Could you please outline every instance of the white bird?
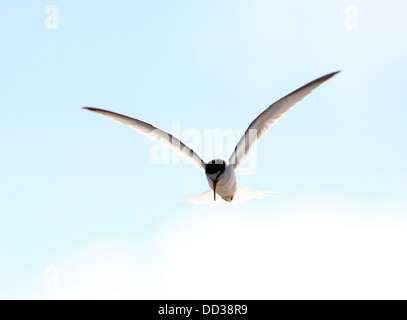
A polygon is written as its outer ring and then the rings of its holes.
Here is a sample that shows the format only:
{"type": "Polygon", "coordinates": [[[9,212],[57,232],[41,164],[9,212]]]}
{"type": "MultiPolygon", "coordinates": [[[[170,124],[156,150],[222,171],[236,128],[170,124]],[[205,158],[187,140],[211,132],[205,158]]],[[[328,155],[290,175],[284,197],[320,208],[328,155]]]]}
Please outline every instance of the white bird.
{"type": "Polygon", "coordinates": [[[207,163],[194,151],[172,135],[148,123],[116,113],[110,111],[89,107],[83,108],[98,113],[122,124],[129,126],[150,138],[163,143],[187,158],[200,169],[205,172],[207,180],[211,190],[191,199],[190,202],[205,203],[209,201],[213,192],[213,200],[216,201],[216,193],[224,200],[228,202],[239,202],[254,198],[262,198],[267,196],[268,192],[261,191],[237,186],[237,181],[235,172],[242,163],[251,149],[270,128],[276,122],[289,110],[323,83],[341,71],[337,71],[321,77],[305,85],[277,101],[262,112],[250,125],[238,143],[228,161],[221,159],[212,160],[207,163]]]}

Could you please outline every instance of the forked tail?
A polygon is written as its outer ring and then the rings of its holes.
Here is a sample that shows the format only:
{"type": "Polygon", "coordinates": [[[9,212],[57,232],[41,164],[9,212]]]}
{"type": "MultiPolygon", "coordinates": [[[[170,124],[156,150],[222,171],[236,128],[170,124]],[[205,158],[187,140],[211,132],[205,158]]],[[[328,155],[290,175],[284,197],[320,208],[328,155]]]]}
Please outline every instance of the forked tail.
{"type": "MultiPolygon", "coordinates": [[[[253,189],[240,186],[239,185],[231,203],[234,204],[242,203],[242,202],[253,199],[261,199],[269,196],[274,193],[282,193],[280,192],[273,192],[258,190],[253,189]]],[[[227,201],[224,201],[221,197],[217,197],[216,203],[213,199],[213,190],[209,190],[195,197],[188,199],[188,201],[192,203],[205,204],[227,203],[227,201]]]]}

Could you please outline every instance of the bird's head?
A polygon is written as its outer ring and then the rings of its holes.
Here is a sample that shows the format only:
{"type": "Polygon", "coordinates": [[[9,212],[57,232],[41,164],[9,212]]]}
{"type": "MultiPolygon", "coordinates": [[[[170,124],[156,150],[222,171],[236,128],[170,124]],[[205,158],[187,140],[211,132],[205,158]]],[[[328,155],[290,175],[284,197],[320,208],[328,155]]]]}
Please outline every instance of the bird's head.
{"type": "Polygon", "coordinates": [[[210,180],[212,181],[213,185],[214,197],[214,201],[216,201],[216,186],[218,182],[219,178],[223,173],[225,171],[226,165],[225,161],[221,159],[216,159],[208,162],[205,167],[205,173],[210,180]]]}

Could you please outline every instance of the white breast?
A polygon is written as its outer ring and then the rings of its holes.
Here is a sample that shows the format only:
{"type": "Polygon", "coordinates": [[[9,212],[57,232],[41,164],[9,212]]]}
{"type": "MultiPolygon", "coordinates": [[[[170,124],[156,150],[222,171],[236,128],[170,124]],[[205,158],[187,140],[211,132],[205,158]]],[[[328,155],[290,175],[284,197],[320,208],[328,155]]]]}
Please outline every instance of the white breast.
{"type": "MultiPolygon", "coordinates": [[[[237,188],[237,181],[233,166],[229,164],[225,167],[225,171],[220,175],[216,188],[216,193],[220,196],[226,201],[231,202],[236,192],[237,188]]],[[[212,190],[213,190],[213,184],[212,180],[208,177],[207,176],[208,183],[212,190]]]]}

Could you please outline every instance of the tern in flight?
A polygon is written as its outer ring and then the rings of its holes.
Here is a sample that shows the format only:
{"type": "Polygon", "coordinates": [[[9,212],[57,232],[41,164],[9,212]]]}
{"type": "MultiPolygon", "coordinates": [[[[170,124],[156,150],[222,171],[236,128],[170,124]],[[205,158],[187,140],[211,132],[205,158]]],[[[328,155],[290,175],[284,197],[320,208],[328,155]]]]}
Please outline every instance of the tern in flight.
{"type": "Polygon", "coordinates": [[[221,159],[217,159],[207,162],[203,161],[199,155],[174,136],[146,122],[109,111],[91,107],[85,107],[83,108],[100,114],[122,124],[129,126],[150,138],[160,142],[171,148],[187,158],[200,169],[205,172],[207,180],[211,190],[189,200],[196,203],[205,203],[212,202],[212,191],[213,193],[213,201],[216,201],[216,193],[224,200],[228,202],[240,202],[254,198],[262,198],[267,196],[268,192],[250,189],[238,186],[235,172],[245,159],[251,149],[270,128],[276,122],[289,110],[312,92],[323,83],[341,71],[337,71],[321,77],[307,84],[287,95],[271,105],[260,114],[250,125],[238,143],[228,161],[221,159]]]}

